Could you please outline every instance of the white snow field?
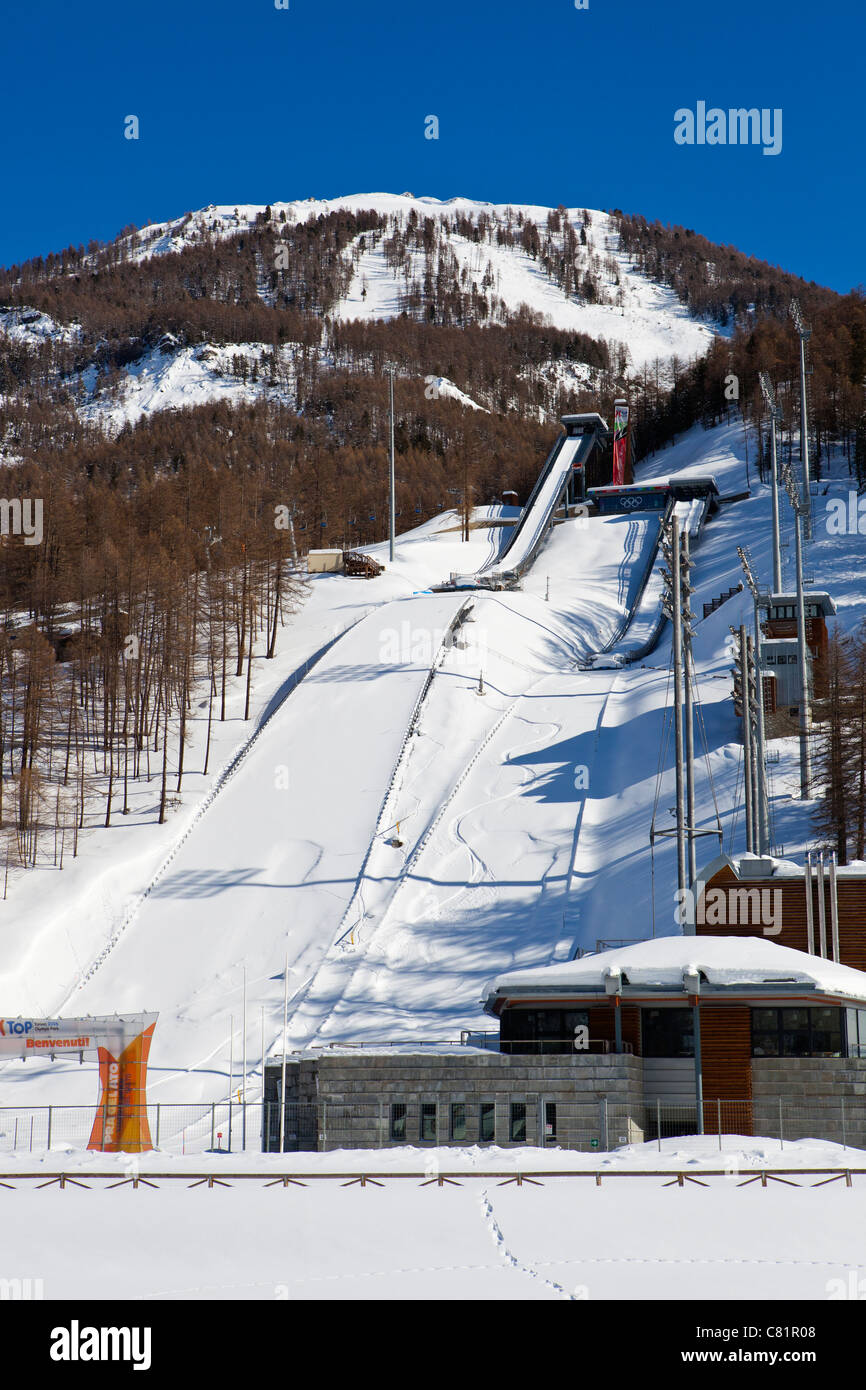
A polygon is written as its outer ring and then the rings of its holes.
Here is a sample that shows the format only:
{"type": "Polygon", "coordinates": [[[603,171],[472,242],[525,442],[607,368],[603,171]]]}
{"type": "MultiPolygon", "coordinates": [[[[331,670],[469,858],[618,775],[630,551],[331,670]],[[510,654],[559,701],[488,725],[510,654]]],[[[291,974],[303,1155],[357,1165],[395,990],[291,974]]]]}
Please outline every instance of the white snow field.
{"type": "MultiPolygon", "coordinates": [[[[450,572],[475,573],[499,553],[514,514],[487,508],[465,544],[453,512],[399,538],[395,562],[375,582],[315,575],[305,604],[286,626],[276,662],[257,661],[255,719],[243,725],[238,687],[207,778],[197,774],[207,708],[198,707],[182,806],[159,828],[146,791],[130,821],[87,831],[78,861],[17,880],[3,909],[4,948],[0,984],[4,1015],[159,1010],[148,1090],[153,1101],[223,1101],[232,1087],[260,1097],[263,1052],[280,1052],[284,962],[289,959],[289,1048],[332,1042],[443,1039],[493,1027],[480,1008],[488,982],[501,972],[569,961],[576,948],[674,934],[674,846],[659,849],[652,878],[648,838],[659,763],[664,775],[659,806],[673,805],[672,749],[663,734],[670,634],[649,655],[618,669],[583,669],[597,652],[633,654],[637,637],[627,623],[655,549],[656,517],[578,519],[555,527],[518,591],[429,593],[450,572]],[[240,1018],[244,969],[248,995],[245,1082],[240,1018]],[[295,684],[307,658],[333,641],[319,662],[295,684]]],[[[663,1188],[660,1178],[562,1179],[520,1189],[475,1176],[456,1189],[406,1180],[381,1187],[233,1188],[18,1189],[6,1208],[5,1241],[16,1265],[45,1275],[48,1295],[206,1298],[826,1298],[865,1265],[866,1176],[824,1187],[740,1186],[730,1175],[708,1178],[709,1187],[663,1188]],[[119,1265],[108,1257],[121,1204],[142,1258],[119,1265]],[[65,1237],[86,1218],[91,1236],[85,1268],[65,1237]]],[[[712,773],[728,852],[744,849],[737,809],[739,742],[730,696],[729,627],[752,617],[744,594],[703,620],[701,604],[736,582],[735,546],[748,543],[757,574],[768,575],[770,494],[751,477],[752,497],[722,506],[693,547],[697,661],[712,773]]],[[[866,1167],[866,1155],[818,1141],[724,1140],[674,1140],[603,1155],[511,1150],[296,1154],[289,1161],[316,1171],[540,1169],[831,1167],[866,1167]]],[[[180,1156],[183,1132],[165,1122],[160,1151],[134,1159],[80,1154],[57,1142],[48,1153],[3,1153],[3,1171],[140,1171],[287,1165],[284,1157],[256,1154],[257,1124],[245,1154],[180,1156]]],[[[849,630],[865,617],[860,535],[831,535],[823,507],[849,490],[843,470],[817,504],[809,567],[838,602],[840,626],[849,630]]],[[[692,432],[639,470],[643,479],[705,470],[727,495],[745,488],[742,429],[732,425],[692,432]]],[[[41,1061],[0,1067],[5,1106],[94,1104],[95,1065],[41,1061]]],[[[799,802],[796,740],[782,742],[771,788],[775,850],[792,858],[810,841],[809,806],[799,802]]],[[[711,825],[713,797],[703,768],[698,779],[698,815],[711,825]]],[[[654,574],[636,610],[642,636],[651,628],[654,574]]]]}
{"type": "Polygon", "coordinates": [[[591,1156],[522,1149],[457,1149],[256,1156],[219,1159],[227,1185],[188,1187],[205,1170],[200,1161],[66,1153],[61,1169],[89,1186],[35,1187],[58,1169],[58,1153],[17,1165],[36,1179],[23,1178],[5,1161],[3,1178],[16,1184],[14,1194],[4,1193],[4,1266],[42,1279],[45,1299],[474,1301],[725,1300],[829,1300],[859,1296],[866,1256],[866,1153],[806,1139],[794,1144],[726,1136],[720,1152],[716,1139],[674,1139],[591,1156]],[[124,1178],[168,1173],[152,1186],[108,1188],[124,1178]],[[821,1186],[829,1170],[854,1169],[851,1188],[841,1180],[821,1186]],[[757,1172],[786,1169],[785,1181],[748,1182],[757,1172]],[[380,1184],[343,1186],[352,1176],[371,1173],[380,1184]],[[279,1176],[294,1173],[307,1185],[282,1186],[279,1176]],[[516,1173],[533,1173],[534,1181],[501,1185],[516,1173]],[[118,1258],[117,1230],[124,1232],[122,1258],[118,1258]],[[81,1229],[87,1229],[86,1259],[81,1252],[81,1229]]]}

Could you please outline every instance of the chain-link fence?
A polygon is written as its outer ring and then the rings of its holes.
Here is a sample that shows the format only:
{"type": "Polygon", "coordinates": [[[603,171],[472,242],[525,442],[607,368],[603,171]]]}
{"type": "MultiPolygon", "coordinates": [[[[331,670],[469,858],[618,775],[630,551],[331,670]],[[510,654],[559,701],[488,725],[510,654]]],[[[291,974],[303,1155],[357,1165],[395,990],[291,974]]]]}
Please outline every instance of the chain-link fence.
{"type": "MultiPolygon", "coordinates": [[[[279,1101],[182,1104],[152,1103],[145,1108],[153,1148],[173,1153],[315,1151],[356,1148],[502,1146],[555,1147],[590,1152],[699,1134],[718,1137],[720,1149],[725,1136],[762,1137],[784,1144],[802,1139],[828,1140],[848,1148],[866,1149],[866,1095],[817,1098],[763,1096],[745,1100],[704,1100],[701,1116],[695,1103],[631,1102],[603,1096],[566,1102],[541,1095],[478,1094],[446,1099],[391,1095],[353,1100],[320,1100],[308,1104],[288,1101],[281,1116],[279,1101]]],[[[0,1107],[0,1153],[43,1151],[66,1146],[82,1150],[88,1146],[97,1111],[88,1106],[48,1106],[35,1109],[0,1107]]]]}

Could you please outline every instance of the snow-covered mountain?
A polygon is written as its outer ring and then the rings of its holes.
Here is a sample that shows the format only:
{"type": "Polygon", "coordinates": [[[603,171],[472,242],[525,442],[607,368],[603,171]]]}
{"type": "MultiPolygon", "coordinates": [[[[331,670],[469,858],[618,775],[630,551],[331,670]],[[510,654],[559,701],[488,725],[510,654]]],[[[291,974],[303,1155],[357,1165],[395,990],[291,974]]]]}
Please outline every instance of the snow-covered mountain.
{"type": "MultiPolygon", "coordinates": [[[[575,207],[564,212],[558,231],[549,224],[555,210],[533,205],[497,205],[464,198],[441,199],[374,193],[327,200],[312,199],[268,205],[211,206],[121,237],[112,249],[127,263],[150,267],[156,258],[197,248],[217,248],[261,226],[264,218],[277,229],[311,223],[338,212],[376,213],[391,236],[413,220],[433,219],[438,229],[439,265],[447,248],[450,270],[464,285],[484,293],[492,305],[484,323],[504,322],[512,313],[527,312],[557,330],[582,334],[608,345],[617,374],[623,378],[653,367],[666,381],[673,358],[684,364],[707,350],[719,327],[692,317],[673,291],[640,274],[620,250],[614,220],[605,212],[575,207]],[[499,232],[531,224],[556,249],[568,225],[579,235],[574,238],[574,288],[564,289],[527,250],[500,237],[499,232]],[[591,298],[579,290],[589,276],[595,286],[591,298]]],[[[106,378],[99,367],[99,352],[66,383],[84,420],[112,432],[156,411],[184,408],[222,399],[242,401],[264,396],[292,403],[292,363],[298,345],[251,342],[176,344],[164,341],[106,378]],[[272,353],[276,370],[257,370],[272,353]]],[[[408,286],[422,283],[430,268],[422,251],[414,248],[397,268],[383,235],[358,234],[344,252],[346,289],[329,313],[333,322],[393,320],[400,314],[408,286]]],[[[44,312],[26,307],[0,312],[0,337],[27,344],[74,342],[81,332],[76,325],[57,324],[44,312]]],[[[599,382],[599,371],[587,365],[554,357],[535,370],[566,389],[591,388],[599,382]]],[[[267,265],[258,264],[261,302],[273,305],[267,265]]],[[[457,383],[449,394],[471,408],[474,402],[457,383]]],[[[333,365],[326,340],[318,350],[323,370],[333,365]]]]}

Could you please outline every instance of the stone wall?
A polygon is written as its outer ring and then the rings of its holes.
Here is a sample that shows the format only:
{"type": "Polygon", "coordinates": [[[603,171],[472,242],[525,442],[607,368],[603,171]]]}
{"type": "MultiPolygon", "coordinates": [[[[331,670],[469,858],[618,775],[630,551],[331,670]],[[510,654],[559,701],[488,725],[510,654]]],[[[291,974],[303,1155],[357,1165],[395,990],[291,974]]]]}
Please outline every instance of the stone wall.
{"type": "Polygon", "coordinates": [[[752,1093],[753,1133],[778,1138],[780,1131],[780,1097],[782,1137],[787,1139],[816,1138],[866,1148],[866,1058],[763,1058],[752,1058],[752,1093]]]}
{"type": "MultiPolygon", "coordinates": [[[[643,1141],[643,1076],[641,1059],[627,1054],[527,1056],[478,1051],[401,1053],[330,1053],[301,1058],[287,1067],[286,1093],[294,1122],[287,1125],[287,1134],[306,1136],[296,1147],[312,1147],[310,1120],[314,1115],[318,1149],[449,1144],[554,1145],[603,1150],[621,1143],[643,1141]]],[[[278,1097],[279,1065],[268,1067],[268,1096],[278,1097]]]]}

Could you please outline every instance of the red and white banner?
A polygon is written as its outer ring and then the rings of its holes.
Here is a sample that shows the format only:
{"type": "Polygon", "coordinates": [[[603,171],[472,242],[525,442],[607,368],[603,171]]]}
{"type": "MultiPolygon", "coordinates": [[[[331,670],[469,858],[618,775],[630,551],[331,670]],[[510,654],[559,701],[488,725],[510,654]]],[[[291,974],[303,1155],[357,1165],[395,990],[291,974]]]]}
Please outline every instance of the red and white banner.
{"type": "Polygon", "coordinates": [[[626,482],[626,472],[628,445],[629,406],[626,400],[615,400],[614,405],[614,436],[613,451],[612,484],[619,487],[626,482]]]}

